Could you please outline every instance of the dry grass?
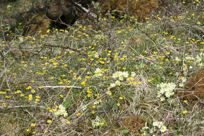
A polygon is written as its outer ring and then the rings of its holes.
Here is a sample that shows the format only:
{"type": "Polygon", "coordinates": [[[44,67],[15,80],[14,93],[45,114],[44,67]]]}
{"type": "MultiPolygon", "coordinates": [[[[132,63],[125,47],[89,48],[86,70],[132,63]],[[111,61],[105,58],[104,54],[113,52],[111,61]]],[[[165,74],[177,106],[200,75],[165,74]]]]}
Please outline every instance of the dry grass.
{"type": "MultiPolygon", "coordinates": [[[[204,50],[204,45],[202,29],[202,17],[203,11],[199,9],[204,5],[191,4],[183,6],[187,12],[174,16],[157,15],[151,19],[147,17],[145,22],[138,22],[136,17],[125,17],[119,20],[111,16],[101,16],[96,20],[79,20],[72,26],[65,30],[53,30],[47,34],[40,34],[37,36],[24,36],[10,32],[13,37],[9,40],[5,41],[5,32],[10,30],[3,21],[0,26],[1,31],[0,42],[0,106],[1,110],[0,133],[10,135],[43,135],[47,136],[58,135],[72,136],[81,135],[85,136],[98,135],[122,136],[127,135],[203,135],[203,116],[204,112],[202,106],[203,95],[201,95],[203,90],[203,77],[204,55],[202,54],[204,50]],[[190,93],[191,98],[185,97],[181,100],[178,96],[179,89],[185,89],[186,92],[182,92],[181,95],[185,95],[191,92],[197,93],[198,101],[190,93]],[[192,98],[195,102],[192,104],[192,98]]],[[[15,27],[18,33],[22,32],[22,26],[15,27]]]]}

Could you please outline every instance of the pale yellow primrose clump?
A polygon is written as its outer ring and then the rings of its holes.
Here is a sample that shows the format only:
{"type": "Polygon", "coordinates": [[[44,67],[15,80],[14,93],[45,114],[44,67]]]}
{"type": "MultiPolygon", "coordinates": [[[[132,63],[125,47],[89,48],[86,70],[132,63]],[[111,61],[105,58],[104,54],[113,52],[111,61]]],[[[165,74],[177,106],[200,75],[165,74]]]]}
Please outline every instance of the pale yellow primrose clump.
{"type": "Polygon", "coordinates": [[[165,126],[163,122],[159,121],[155,121],[154,123],[153,121],[153,126],[159,128],[161,133],[163,133],[167,131],[167,127],[165,126]]]}
{"type": "Polygon", "coordinates": [[[121,85],[121,81],[122,82],[129,77],[129,76],[133,78],[134,76],[135,78],[136,73],[135,72],[131,72],[131,74],[128,73],[128,71],[115,71],[117,72],[113,73],[112,78],[116,80],[115,83],[111,83],[110,86],[110,88],[117,87],[115,86],[120,86],[121,85]]]}
{"type": "Polygon", "coordinates": [[[204,57],[204,53],[201,53],[197,55],[195,61],[199,67],[203,67],[204,65],[203,61],[204,57]]]}
{"type": "Polygon", "coordinates": [[[125,77],[126,79],[129,75],[127,71],[121,72],[123,71],[118,71],[116,72],[111,76],[115,79],[117,79],[117,78],[121,81],[123,81],[125,77]]]}
{"type": "Polygon", "coordinates": [[[55,116],[59,116],[63,115],[64,117],[68,116],[68,113],[66,111],[64,106],[63,105],[59,105],[59,109],[55,112],[54,113],[55,116]]]}
{"type": "Polygon", "coordinates": [[[204,60],[204,53],[200,52],[202,53],[200,53],[194,57],[195,56],[186,56],[186,58],[184,60],[189,63],[193,63],[198,66],[201,67],[203,67],[204,65],[203,58],[204,60]]]}
{"type": "Polygon", "coordinates": [[[174,90],[176,86],[176,84],[172,83],[162,83],[156,86],[161,89],[158,91],[157,97],[159,97],[162,102],[163,100],[164,102],[165,98],[169,98],[174,95],[174,90]]]}
{"type": "Polygon", "coordinates": [[[184,83],[185,84],[187,80],[186,77],[179,77],[178,79],[180,80],[179,87],[184,87],[184,83]]]}
{"type": "Polygon", "coordinates": [[[97,77],[101,77],[102,76],[104,72],[99,68],[97,68],[94,73],[96,74],[93,76],[97,77]]]}

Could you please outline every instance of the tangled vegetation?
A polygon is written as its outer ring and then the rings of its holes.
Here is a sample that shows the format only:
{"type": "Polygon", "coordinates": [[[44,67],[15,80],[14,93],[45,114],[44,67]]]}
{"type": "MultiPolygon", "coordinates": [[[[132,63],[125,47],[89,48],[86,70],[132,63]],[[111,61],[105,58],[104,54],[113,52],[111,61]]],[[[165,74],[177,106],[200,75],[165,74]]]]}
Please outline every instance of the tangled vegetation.
{"type": "MultiPolygon", "coordinates": [[[[169,136],[204,135],[204,129],[203,118],[204,114],[203,107],[204,89],[203,81],[204,53],[204,12],[203,7],[204,3],[202,0],[180,1],[170,0],[166,7],[162,7],[150,17],[145,17],[143,21],[139,21],[135,16],[129,16],[125,14],[119,19],[109,13],[107,16],[99,15],[98,19],[93,20],[85,19],[80,19],[66,29],[51,29],[46,28],[46,33],[33,36],[22,36],[24,23],[17,22],[14,28],[7,24],[12,20],[8,15],[15,14],[11,11],[20,10],[18,6],[19,2],[7,4],[1,9],[0,28],[0,131],[0,135],[19,136],[41,135],[48,136],[59,136],[63,135],[72,136],[95,136],[99,135],[115,136],[136,135],[140,136],[165,135],[169,136]],[[169,4],[176,5],[177,10],[169,11],[165,11],[171,7],[169,4]],[[6,37],[10,37],[8,41],[6,37]]],[[[29,1],[25,7],[28,9],[29,1]]],[[[161,0],[160,3],[164,4],[161,0]]]]}

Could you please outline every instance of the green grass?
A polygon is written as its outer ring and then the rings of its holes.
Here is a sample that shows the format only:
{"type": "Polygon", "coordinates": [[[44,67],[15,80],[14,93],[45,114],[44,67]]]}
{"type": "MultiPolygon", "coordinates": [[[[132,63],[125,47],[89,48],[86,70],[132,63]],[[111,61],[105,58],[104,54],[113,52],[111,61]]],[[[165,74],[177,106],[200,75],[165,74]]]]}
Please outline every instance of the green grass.
{"type": "Polygon", "coordinates": [[[172,17],[166,16],[153,19],[149,19],[145,22],[138,22],[134,19],[129,19],[119,20],[112,18],[104,17],[95,22],[91,23],[83,22],[79,20],[76,24],[65,31],[60,30],[38,37],[26,37],[18,36],[12,40],[8,41],[0,40],[0,51],[1,55],[0,64],[0,117],[2,118],[0,122],[0,134],[6,134],[11,128],[15,128],[11,135],[94,135],[159,135],[164,134],[171,135],[194,135],[203,133],[203,109],[198,105],[192,106],[189,101],[187,104],[176,96],[176,89],[180,88],[181,78],[187,78],[193,73],[203,68],[203,57],[199,62],[197,56],[204,51],[204,44],[202,29],[204,13],[196,5],[197,11],[190,10],[186,13],[182,15],[172,17]],[[128,116],[136,116],[145,120],[144,127],[135,132],[121,125],[122,119],[128,116]],[[176,84],[175,94],[169,98],[162,101],[157,96],[159,89],[157,85],[163,83],[171,83],[176,84]],[[63,105],[68,113],[66,117],[54,116],[60,105],[63,105]],[[159,128],[152,125],[157,121],[162,121],[168,130],[163,133],[161,132],[159,128]],[[128,76],[121,79],[112,77],[117,71],[128,72],[128,76]],[[136,74],[131,77],[132,71],[136,74]],[[111,84],[116,86],[110,88],[111,84]]]}

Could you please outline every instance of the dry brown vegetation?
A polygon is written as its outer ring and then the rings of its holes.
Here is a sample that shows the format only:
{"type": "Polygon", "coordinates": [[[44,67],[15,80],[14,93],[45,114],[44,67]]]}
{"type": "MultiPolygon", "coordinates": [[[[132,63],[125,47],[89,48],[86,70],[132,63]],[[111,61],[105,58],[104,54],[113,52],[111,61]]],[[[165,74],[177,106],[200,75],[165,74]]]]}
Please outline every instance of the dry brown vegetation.
{"type": "Polygon", "coordinates": [[[204,98],[204,70],[201,70],[197,72],[192,75],[189,79],[184,90],[178,90],[178,96],[182,98],[182,99],[186,99],[192,101],[199,100],[204,98]]]}
{"type": "MultiPolygon", "coordinates": [[[[61,19],[69,18],[71,13],[75,13],[75,7],[70,7],[70,3],[64,4],[65,0],[60,0],[61,5],[55,0],[51,0],[52,6],[41,4],[48,0],[17,0],[13,3],[6,3],[4,6],[0,5],[0,31],[0,135],[39,136],[133,136],[161,136],[190,136],[203,135],[204,129],[203,119],[204,115],[203,103],[204,97],[204,44],[203,35],[204,15],[203,10],[204,2],[197,0],[188,5],[179,0],[148,0],[106,0],[87,5],[88,0],[76,0],[88,9],[92,5],[90,12],[97,14],[96,18],[82,17],[76,12],[78,18],[76,22],[72,24],[67,23],[61,19]],[[55,29],[60,21],[64,22],[65,28],[55,29]],[[15,20],[19,15],[24,18],[13,23],[11,19],[15,20]],[[54,16],[49,18],[49,13],[54,16]],[[42,11],[38,7],[43,6],[42,11]],[[4,37],[10,37],[9,41],[4,37]],[[39,3],[34,5],[33,1],[39,3]],[[22,35],[24,27],[24,35],[22,35]]],[[[86,16],[90,16],[83,12],[86,16]]]]}
{"type": "MultiPolygon", "coordinates": [[[[34,16],[28,23],[27,27],[24,31],[24,35],[32,35],[36,33],[37,32],[41,31],[42,34],[45,34],[47,30],[52,27],[50,25],[54,23],[55,21],[55,25],[57,23],[59,24],[54,26],[62,26],[66,27],[68,25],[72,25],[80,15],[77,15],[77,7],[70,2],[65,0],[59,0],[61,1],[55,0],[51,0],[46,11],[46,13],[42,13],[34,16]]],[[[138,1],[132,0],[107,0],[99,1],[103,13],[107,13],[108,11],[112,12],[114,11],[118,11],[135,17],[139,19],[139,20],[143,20],[159,7],[159,3],[158,0],[142,0],[138,1]]],[[[80,1],[78,2],[83,4],[81,5],[87,7],[87,5],[91,6],[91,5],[90,1],[80,1]]],[[[122,14],[116,13],[115,15],[119,17],[120,16],[122,16],[122,14]]]]}
{"type": "Polygon", "coordinates": [[[159,6],[159,4],[158,0],[101,0],[101,1],[99,0],[102,6],[102,10],[106,11],[105,12],[109,11],[116,10],[124,12],[129,15],[136,17],[140,19],[144,19],[144,18],[149,16],[152,12],[152,11],[156,10],[159,6]]]}

